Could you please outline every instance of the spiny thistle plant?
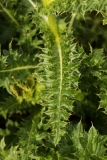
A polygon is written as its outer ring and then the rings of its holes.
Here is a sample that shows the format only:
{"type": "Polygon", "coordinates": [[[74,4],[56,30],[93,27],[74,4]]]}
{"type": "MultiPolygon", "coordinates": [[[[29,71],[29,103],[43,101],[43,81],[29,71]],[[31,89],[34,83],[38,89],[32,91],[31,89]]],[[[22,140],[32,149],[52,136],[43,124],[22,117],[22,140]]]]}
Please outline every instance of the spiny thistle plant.
{"type": "Polygon", "coordinates": [[[107,20],[107,0],[41,0],[43,1],[35,0],[7,0],[1,0],[0,5],[0,29],[1,27],[0,36],[1,49],[0,60],[0,89],[1,93],[0,106],[0,116],[5,119],[5,128],[0,128],[0,160],[74,160],[107,160],[107,86],[106,82],[107,78],[106,35],[106,29],[103,32],[101,28],[104,24],[105,29],[106,28],[107,20]],[[98,36],[102,34],[104,32],[103,36],[104,42],[100,41],[101,47],[97,46],[94,47],[93,43],[97,41],[98,36]],[[93,20],[91,16],[95,12],[96,22],[92,27],[93,20]],[[14,121],[14,115],[21,117],[21,120],[15,119],[14,121]],[[99,21],[99,13],[101,18],[101,27],[99,21]],[[91,32],[93,36],[91,38],[89,32],[91,32]],[[96,28],[99,24],[100,28],[96,28]],[[88,36],[84,38],[84,34],[88,36]],[[95,34],[99,35],[94,37],[95,34]]]}

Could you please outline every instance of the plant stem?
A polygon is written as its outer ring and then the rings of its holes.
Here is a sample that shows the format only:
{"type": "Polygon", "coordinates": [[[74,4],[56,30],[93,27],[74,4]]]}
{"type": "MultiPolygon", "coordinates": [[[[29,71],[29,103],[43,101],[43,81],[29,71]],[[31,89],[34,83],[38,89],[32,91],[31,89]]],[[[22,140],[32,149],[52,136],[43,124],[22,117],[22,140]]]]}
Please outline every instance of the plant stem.
{"type": "Polygon", "coordinates": [[[1,70],[0,73],[8,72],[12,72],[21,70],[32,69],[37,68],[37,66],[33,66],[27,65],[29,66],[23,66],[10,69],[5,70],[1,70]]]}
{"type": "Polygon", "coordinates": [[[68,27],[68,32],[69,34],[72,28],[73,23],[76,16],[76,13],[73,13],[68,27]]]}
{"type": "Polygon", "coordinates": [[[17,21],[10,13],[1,3],[0,1],[0,5],[2,9],[8,16],[8,18],[9,16],[11,20],[18,26],[19,26],[19,23],[17,21]]]}

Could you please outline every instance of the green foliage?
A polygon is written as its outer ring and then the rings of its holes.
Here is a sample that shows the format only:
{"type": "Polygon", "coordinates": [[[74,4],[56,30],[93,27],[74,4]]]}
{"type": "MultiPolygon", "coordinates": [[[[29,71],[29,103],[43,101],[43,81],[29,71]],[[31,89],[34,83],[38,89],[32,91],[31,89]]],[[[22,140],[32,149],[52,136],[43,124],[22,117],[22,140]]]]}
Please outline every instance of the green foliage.
{"type": "Polygon", "coordinates": [[[106,24],[107,4],[107,0],[57,0],[45,0],[41,1],[37,0],[14,0],[2,0],[0,3],[0,42],[1,46],[0,61],[0,118],[3,122],[0,132],[0,160],[46,160],[87,160],[107,160],[107,86],[106,82],[107,78],[107,28],[106,24]]]}
{"type": "Polygon", "coordinates": [[[98,135],[97,131],[96,130],[93,126],[91,127],[88,133],[84,132],[82,126],[80,122],[79,122],[77,126],[73,126],[72,124],[67,125],[67,132],[60,143],[60,152],[64,157],[68,157],[70,158],[79,160],[79,159],[83,160],[88,159],[106,159],[105,153],[106,149],[106,147],[104,145],[105,142],[107,137],[105,136],[98,135]]]}

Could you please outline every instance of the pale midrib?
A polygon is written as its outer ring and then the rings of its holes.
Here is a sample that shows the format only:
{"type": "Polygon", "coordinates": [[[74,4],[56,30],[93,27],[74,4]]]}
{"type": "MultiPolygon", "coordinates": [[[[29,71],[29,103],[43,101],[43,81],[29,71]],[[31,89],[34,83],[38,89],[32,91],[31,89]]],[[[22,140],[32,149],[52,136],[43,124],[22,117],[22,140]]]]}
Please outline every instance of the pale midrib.
{"type": "Polygon", "coordinates": [[[60,108],[61,103],[60,105],[61,101],[62,89],[62,53],[60,44],[60,40],[58,43],[57,41],[58,50],[60,63],[60,79],[59,86],[60,84],[59,89],[59,107],[57,108],[61,109],[60,108]]]}

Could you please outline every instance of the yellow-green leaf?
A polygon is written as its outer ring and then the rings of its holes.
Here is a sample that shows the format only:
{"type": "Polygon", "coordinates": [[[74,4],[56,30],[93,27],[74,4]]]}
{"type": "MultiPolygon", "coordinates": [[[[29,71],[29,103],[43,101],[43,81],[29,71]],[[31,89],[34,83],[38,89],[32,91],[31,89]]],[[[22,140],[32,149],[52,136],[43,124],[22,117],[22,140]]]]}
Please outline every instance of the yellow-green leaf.
{"type": "Polygon", "coordinates": [[[46,6],[50,4],[50,3],[54,1],[55,0],[42,0],[43,5],[46,6]]]}
{"type": "Polygon", "coordinates": [[[56,22],[54,17],[53,14],[50,14],[48,17],[49,26],[56,39],[59,39],[58,30],[56,22]]]}

